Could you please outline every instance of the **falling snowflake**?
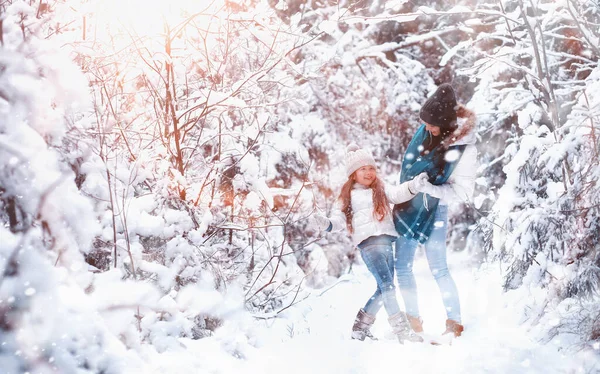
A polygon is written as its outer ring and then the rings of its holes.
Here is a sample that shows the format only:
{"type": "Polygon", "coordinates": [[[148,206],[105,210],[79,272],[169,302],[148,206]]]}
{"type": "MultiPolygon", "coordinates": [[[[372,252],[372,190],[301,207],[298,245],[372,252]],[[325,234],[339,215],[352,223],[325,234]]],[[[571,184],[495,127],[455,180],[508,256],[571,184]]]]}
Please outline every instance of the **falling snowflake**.
{"type": "Polygon", "coordinates": [[[460,157],[460,152],[456,150],[449,150],[445,155],[444,159],[448,162],[452,162],[457,161],[460,157]]]}

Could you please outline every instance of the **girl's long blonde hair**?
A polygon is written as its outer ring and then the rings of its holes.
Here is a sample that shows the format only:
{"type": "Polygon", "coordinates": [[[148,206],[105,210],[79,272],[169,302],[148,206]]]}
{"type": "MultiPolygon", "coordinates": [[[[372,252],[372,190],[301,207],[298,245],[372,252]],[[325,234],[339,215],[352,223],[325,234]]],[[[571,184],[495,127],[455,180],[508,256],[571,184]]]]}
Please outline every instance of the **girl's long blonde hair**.
{"type": "MultiPolygon", "coordinates": [[[[373,198],[374,208],[373,215],[378,221],[382,221],[386,215],[391,213],[389,205],[389,201],[385,193],[384,186],[378,176],[369,187],[369,188],[373,190],[373,198]]],[[[347,227],[350,233],[353,233],[352,218],[353,214],[351,202],[351,192],[354,187],[355,182],[355,173],[352,173],[342,187],[340,194],[338,198],[342,204],[342,211],[346,218],[347,227]]]]}

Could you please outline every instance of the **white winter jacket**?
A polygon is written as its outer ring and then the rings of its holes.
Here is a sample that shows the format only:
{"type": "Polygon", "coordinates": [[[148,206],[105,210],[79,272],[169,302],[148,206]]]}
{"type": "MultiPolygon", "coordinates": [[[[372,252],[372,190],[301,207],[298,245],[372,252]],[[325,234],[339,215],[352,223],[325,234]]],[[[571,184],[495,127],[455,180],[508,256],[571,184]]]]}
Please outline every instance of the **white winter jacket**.
{"type": "MultiPolygon", "coordinates": [[[[373,191],[372,189],[356,183],[351,193],[351,202],[353,214],[352,221],[353,232],[352,237],[352,241],[355,246],[359,244],[370,236],[389,235],[394,237],[398,236],[392,220],[391,212],[385,216],[383,220],[379,221],[374,215],[373,191]]],[[[385,193],[390,203],[397,204],[405,202],[411,199],[415,196],[408,191],[408,181],[398,186],[384,185],[385,193]]],[[[332,227],[332,231],[340,231],[347,227],[345,215],[341,210],[341,204],[339,201],[332,213],[330,220],[332,227]]]]}
{"type": "Polygon", "coordinates": [[[465,202],[472,203],[477,169],[479,165],[477,159],[477,150],[475,146],[476,140],[476,134],[475,130],[476,120],[475,115],[471,112],[463,108],[464,111],[468,116],[464,118],[459,118],[458,122],[459,126],[455,133],[456,140],[449,145],[467,145],[458,163],[446,183],[437,186],[433,186],[427,193],[436,198],[440,199],[440,204],[447,205],[454,203],[465,202]]]}

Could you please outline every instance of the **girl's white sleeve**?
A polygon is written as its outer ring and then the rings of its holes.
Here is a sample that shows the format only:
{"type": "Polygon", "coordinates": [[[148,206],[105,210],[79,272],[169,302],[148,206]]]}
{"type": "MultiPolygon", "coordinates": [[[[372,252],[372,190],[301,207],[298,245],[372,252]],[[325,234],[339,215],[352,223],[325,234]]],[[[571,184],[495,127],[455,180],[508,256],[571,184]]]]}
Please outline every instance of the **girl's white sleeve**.
{"type": "Polygon", "coordinates": [[[384,186],[386,195],[390,203],[395,204],[399,204],[407,201],[412,199],[416,194],[411,193],[408,187],[409,182],[405,182],[399,185],[391,185],[385,184],[384,186]]]}
{"type": "Polygon", "coordinates": [[[347,227],[345,214],[341,211],[342,205],[341,207],[341,202],[337,201],[333,208],[331,213],[330,220],[332,226],[331,231],[340,231],[346,228],[347,227]]]}

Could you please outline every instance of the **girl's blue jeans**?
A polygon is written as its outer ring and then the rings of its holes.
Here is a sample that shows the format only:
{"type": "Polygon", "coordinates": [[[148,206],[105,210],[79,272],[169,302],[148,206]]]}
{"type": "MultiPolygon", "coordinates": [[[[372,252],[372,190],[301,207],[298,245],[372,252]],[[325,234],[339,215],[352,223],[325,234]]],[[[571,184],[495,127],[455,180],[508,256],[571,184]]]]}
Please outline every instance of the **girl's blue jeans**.
{"type": "MultiPolygon", "coordinates": [[[[461,312],[458,291],[455,283],[449,272],[447,263],[446,254],[447,210],[447,206],[438,204],[434,228],[429,238],[424,244],[425,251],[431,273],[436,281],[441,294],[448,318],[461,323],[461,312]]],[[[396,241],[395,262],[395,268],[399,287],[404,301],[407,314],[414,317],[420,317],[418,302],[417,288],[413,271],[413,263],[418,242],[400,236],[396,241]]]]}
{"type": "MultiPolygon", "coordinates": [[[[424,245],[430,270],[438,285],[448,318],[461,323],[461,314],[458,290],[449,272],[446,257],[446,246],[445,242],[447,229],[447,205],[438,205],[434,228],[429,238],[424,245]]],[[[418,242],[400,236],[395,242],[395,261],[394,265],[399,287],[403,298],[407,314],[413,317],[420,317],[416,282],[413,272],[413,262],[418,242]]],[[[371,315],[375,315],[385,303],[380,290],[385,289],[393,289],[393,285],[386,285],[381,289],[379,279],[378,282],[378,289],[365,306],[364,310],[371,315]]],[[[369,264],[369,260],[365,259],[362,248],[361,254],[365,263],[371,272],[375,272],[371,268],[383,269],[383,264],[389,264],[389,260],[376,262],[381,265],[369,264]]],[[[391,296],[387,295],[388,302],[394,306],[391,296]]],[[[400,311],[393,306],[390,309],[394,311],[400,311]]],[[[388,271],[393,275],[394,267],[388,271]]],[[[360,247],[371,238],[360,244],[360,247]]]]}
{"type": "Polygon", "coordinates": [[[380,309],[383,304],[389,316],[395,315],[401,311],[396,296],[394,282],[394,258],[392,244],[395,238],[387,235],[371,236],[358,245],[363,260],[368,269],[376,280],[377,288],[374,294],[367,302],[363,309],[368,314],[375,315],[380,309]]]}

